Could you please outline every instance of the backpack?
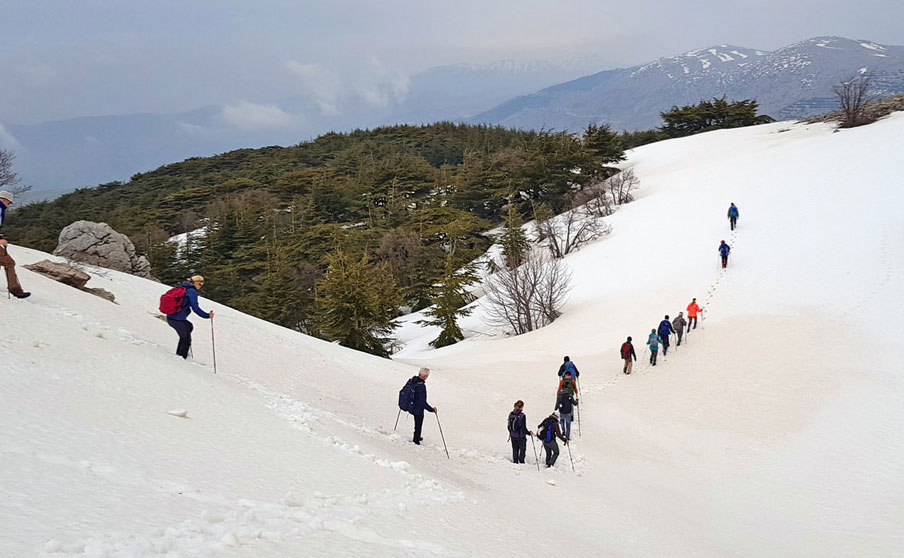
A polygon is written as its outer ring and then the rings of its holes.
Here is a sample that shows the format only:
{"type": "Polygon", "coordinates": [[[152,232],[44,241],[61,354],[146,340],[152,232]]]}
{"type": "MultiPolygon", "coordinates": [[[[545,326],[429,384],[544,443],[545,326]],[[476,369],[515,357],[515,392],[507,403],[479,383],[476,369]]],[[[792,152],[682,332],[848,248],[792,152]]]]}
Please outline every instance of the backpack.
{"type": "Polygon", "coordinates": [[[398,404],[400,409],[413,414],[416,398],[416,394],[413,379],[407,382],[400,391],[398,404]]]}
{"type": "MultiPolygon", "coordinates": [[[[573,362],[569,361],[569,362],[564,363],[564,370],[571,373],[572,378],[576,377],[577,370],[575,364],[574,366],[573,362]]],[[[564,377],[564,372],[563,375],[564,377]]]]}
{"type": "Polygon", "coordinates": [[[161,294],[159,308],[160,312],[167,315],[173,315],[178,313],[182,310],[185,299],[187,287],[177,286],[172,288],[162,295],[161,294]]]}
{"type": "Polygon", "coordinates": [[[515,433],[519,431],[521,422],[525,415],[510,414],[508,418],[508,433],[515,433]]]}
{"type": "Polygon", "coordinates": [[[721,255],[724,257],[728,255],[730,251],[730,247],[726,244],[721,244],[719,250],[721,255]]]}
{"type": "Polygon", "coordinates": [[[540,439],[545,442],[549,442],[553,440],[554,430],[552,426],[555,420],[548,417],[547,419],[546,419],[538,425],[537,436],[540,439]]]}
{"type": "Polygon", "coordinates": [[[622,359],[626,359],[631,358],[631,349],[632,345],[630,343],[626,342],[622,345],[621,349],[621,353],[622,359]]]}
{"type": "Polygon", "coordinates": [[[572,377],[572,379],[564,379],[562,385],[562,392],[567,393],[572,396],[575,394],[575,381],[572,377]]]}

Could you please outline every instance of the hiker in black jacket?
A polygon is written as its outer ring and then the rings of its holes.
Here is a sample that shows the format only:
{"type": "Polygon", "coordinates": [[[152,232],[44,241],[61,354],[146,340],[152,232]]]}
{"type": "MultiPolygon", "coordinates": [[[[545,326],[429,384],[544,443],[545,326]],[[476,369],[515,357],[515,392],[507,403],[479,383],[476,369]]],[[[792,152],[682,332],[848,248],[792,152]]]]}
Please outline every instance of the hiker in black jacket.
{"type": "Polygon", "coordinates": [[[514,408],[510,413],[508,419],[508,430],[513,452],[513,463],[525,463],[526,445],[527,436],[534,434],[526,428],[526,416],[523,412],[524,403],[521,399],[514,403],[514,408]]]}
{"type": "Polygon", "coordinates": [[[424,411],[426,410],[432,413],[436,412],[437,408],[429,405],[427,401],[427,392],[425,382],[431,372],[429,368],[424,367],[420,369],[418,376],[413,377],[410,381],[414,383],[415,397],[413,408],[411,412],[414,417],[414,432],[413,439],[414,443],[419,445],[423,439],[421,435],[424,416],[424,411]]]}
{"type": "Polygon", "coordinates": [[[561,439],[566,445],[570,442],[562,435],[559,426],[559,416],[557,412],[553,412],[550,416],[545,419],[538,427],[538,434],[543,442],[543,446],[546,451],[546,462],[547,468],[552,467],[557,459],[559,454],[559,450],[556,438],[561,439]]]}
{"type": "Polygon", "coordinates": [[[573,417],[573,407],[579,403],[568,392],[564,391],[557,395],[556,409],[560,415],[560,422],[562,430],[566,439],[571,440],[570,434],[573,417]]]}

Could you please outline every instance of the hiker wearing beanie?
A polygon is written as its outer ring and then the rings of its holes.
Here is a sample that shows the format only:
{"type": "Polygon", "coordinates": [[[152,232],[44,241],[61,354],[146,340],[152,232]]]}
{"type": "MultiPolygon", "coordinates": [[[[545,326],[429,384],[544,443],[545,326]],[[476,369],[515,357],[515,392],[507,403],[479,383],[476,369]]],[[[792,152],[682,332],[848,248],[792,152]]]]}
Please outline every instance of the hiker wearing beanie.
{"type": "Polygon", "coordinates": [[[193,325],[187,318],[193,310],[201,318],[210,319],[214,315],[213,311],[205,312],[198,306],[198,293],[204,284],[204,276],[194,275],[170,292],[180,289],[184,289],[178,311],[172,314],[167,314],[167,323],[178,333],[179,337],[176,354],[187,360],[192,341],[191,336],[193,329],[193,325]]]}
{"type": "Polygon", "coordinates": [[[727,216],[730,222],[731,231],[735,229],[737,221],[739,217],[739,212],[737,208],[734,203],[731,203],[727,213],[727,216]]]}
{"type": "Polygon", "coordinates": [[[672,326],[668,315],[665,315],[664,320],[661,321],[658,328],[658,333],[661,340],[663,351],[663,356],[665,357],[670,344],[670,334],[673,333],[672,326]]]}
{"type": "Polygon", "coordinates": [[[729,245],[723,240],[722,240],[719,247],[719,253],[721,258],[722,268],[726,268],[727,266],[729,254],[731,249],[729,245]]]}
{"type": "Polygon", "coordinates": [[[514,403],[514,407],[508,417],[508,428],[513,454],[513,463],[525,463],[526,445],[527,437],[534,434],[526,428],[526,416],[523,412],[524,403],[521,399],[514,403]]]}
{"type": "Polygon", "coordinates": [[[543,420],[537,429],[538,437],[542,440],[544,448],[546,452],[546,464],[547,468],[552,467],[555,463],[559,454],[559,450],[557,442],[557,438],[562,440],[566,445],[570,442],[564,437],[563,437],[559,427],[559,416],[557,412],[553,412],[550,416],[543,420]]]}
{"type": "Polygon", "coordinates": [[[575,364],[571,361],[569,356],[564,356],[564,362],[560,367],[558,371],[558,377],[563,378],[566,371],[570,371],[573,379],[577,379],[579,376],[579,372],[575,364]]]}
{"type": "Polygon", "coordinates": [[[14,196],[10,191],[0,190],[0,264],[4,269],[6,274],[9,293],[18,298],[27,298],[31,293],[23,290],[19,282],[15,269],[15,261],[9,256],[8,249],[8,244],[2,233],[2,227],[6,219],[7,208],[13,204],[14,196]]]}
{"type": "Polygon", "coordinates": [[[647,345],[649,345],[651,354],[650,359],[650,364],[655,367],[656,363],[659,345],[661,341],[655,329],[651,329],[651,333],[648,338],[647,345]]]}
{"type": "Polygon", "coordinates": [[[684,332],[685,326],[687,326],[687,322],[683,316],[683,312],[679,312],[678,316],[672,321],[672,331],[676,334],[677,338],[677,346],[680,346],[684,332]]]}
{"type": "Polygon", "coordinates": [[[632,337],[628,336],[626,341],[620,348],[621,357],[624,361],[623,374],[631,374],[633,363],[636,359],[636,353],[632,343],[632,337]]]}
{"type": "Polygon", "coordinates": [[[691,324],[693,323],[693,329],[696,329],[698,313],[703,311],[697,303],[697,299],[693,298],[691,303],[687,306],[686,310],[688,311],[688,324],[687,322],[688,332],[689,332],[691,328],[691,324]]]}

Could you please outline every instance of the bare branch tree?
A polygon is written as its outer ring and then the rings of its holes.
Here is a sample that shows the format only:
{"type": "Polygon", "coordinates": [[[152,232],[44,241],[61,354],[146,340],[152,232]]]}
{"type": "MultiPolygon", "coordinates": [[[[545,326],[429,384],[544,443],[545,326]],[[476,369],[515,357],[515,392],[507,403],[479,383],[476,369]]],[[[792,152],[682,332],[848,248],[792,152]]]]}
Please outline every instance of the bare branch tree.
{"type": "Polygon", "coordinates": [[[611,215],[617,206],[633,201],[633,192],[640,184],[632,169],[626,169],[602,181],[595,182],[576,194],[574,201],[574,206],[585,206],[587,211],[598,217],[605,217],[611,215]]]}
{"type": "Polygon", "coordinates": [[[842,123],[842,127],[853,127],[869,123],[865,113],[865,106],[869,97],[869,90],[871,83],[870,76],[866,75],[851,79],[833,87],[833,91],[838,98],[843,118],[842,123]]]}
{"type": "Polygon", "coordinates": [[[632,202],[634,198],[631,192],[638,187],[639,181],[633,171],[633,169],[625,169],[604,181],[614,205],[620,205],[632,202]]]}
{"type": "Polygon", "coordinates": [[[545,242],[551,253],[556,258],[562,258],[582,245],[592,241],[611,231],[610,227],[595,215],[594,211],[583,204],[557,216],[552,216],[550,211],[542,205],[535,210],[535,216],[538,238],[541,242],[545,242]]]}
{"type": "Polygon", "coordinates": [[[549,256],[544,251],[534,251],[529,254],[520,266],[512,268],[504,267],[488,279],[485,285],[486,293],[486,319],[489,324],[510,329],[516,336],[547,325],[561,315],[560,310],[565,301],[570,290],[571,273],[567,270],[562,262],[549,256]]]}
{"type": "Polygon", "coordinates": [[[31,190],[33,188],[29,185],[20,185],[20,178],[17,173],[12,170],[12,165],[15,155],[12,151],[0,147],[0,187],[9,190],[15,197],[31,190]]]}

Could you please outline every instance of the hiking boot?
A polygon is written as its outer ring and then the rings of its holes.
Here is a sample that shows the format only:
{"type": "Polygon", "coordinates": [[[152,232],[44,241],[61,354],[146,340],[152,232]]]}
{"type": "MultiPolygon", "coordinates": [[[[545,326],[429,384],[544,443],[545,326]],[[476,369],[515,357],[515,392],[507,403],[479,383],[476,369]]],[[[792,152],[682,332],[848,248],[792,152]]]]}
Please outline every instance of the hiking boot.
{"type": "Polygon", "coordinates": [[[21,299],[28,298],[31,294],[32,293],[20,290],[18,291],[10,291],[11,294],[15,297],[21,299]]]}

